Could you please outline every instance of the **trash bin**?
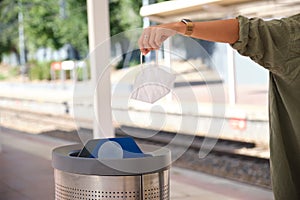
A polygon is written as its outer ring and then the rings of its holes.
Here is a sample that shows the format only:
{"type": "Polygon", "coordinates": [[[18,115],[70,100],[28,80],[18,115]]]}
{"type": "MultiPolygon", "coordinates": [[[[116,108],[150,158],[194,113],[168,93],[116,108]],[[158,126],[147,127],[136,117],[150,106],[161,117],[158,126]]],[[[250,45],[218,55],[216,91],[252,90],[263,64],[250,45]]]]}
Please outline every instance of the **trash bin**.
{"type": "Polygon", "coordinates": [[[55,186],[55,199],[58,200],[109,200],[114,199],[125,200],[168,200],[170,197],[170,174],[169,174],[171,159],[171,153],[167,148],[148,145],[138,145],[143,152],[152,156],[134,158],[118,159],[106,159],[104,160],[92,158],[77,157],[79,151],[83,148],[82,145],[76,144],[59,147],[53,150],[52,155],[52,164],[54,168],[55,186]]]}

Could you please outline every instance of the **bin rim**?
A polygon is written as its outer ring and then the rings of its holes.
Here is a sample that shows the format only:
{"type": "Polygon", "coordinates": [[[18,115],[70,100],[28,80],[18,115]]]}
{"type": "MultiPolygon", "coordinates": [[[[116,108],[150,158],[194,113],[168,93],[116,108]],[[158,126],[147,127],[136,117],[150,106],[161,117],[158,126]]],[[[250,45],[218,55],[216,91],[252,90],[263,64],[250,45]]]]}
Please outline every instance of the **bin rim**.
{"type": "Polygon", "coordinates": [[[58,147],[52,150],[52,165],[54,169],[60,170],[65,172],[86,175],[114,176],[122,176],[139,175],[158,172],[165,170],[170,168],[171,162],[171,151],[164,147],[160,147],[152,145],[147,145],[145,144],[139,145],[143,152],[147,154],[153,155],[148,157],[117,159],[103,159],[87,158],[71,156],[71,154],[78,152],[83,148],[83,144],[72,144],[58,147]]]}

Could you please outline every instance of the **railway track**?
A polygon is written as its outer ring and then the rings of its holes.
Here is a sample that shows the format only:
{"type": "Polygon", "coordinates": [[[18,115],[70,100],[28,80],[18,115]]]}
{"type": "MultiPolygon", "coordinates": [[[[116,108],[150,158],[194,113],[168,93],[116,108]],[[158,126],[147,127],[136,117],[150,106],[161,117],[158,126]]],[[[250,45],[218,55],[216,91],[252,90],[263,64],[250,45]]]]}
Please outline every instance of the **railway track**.
{"type": "Polygon", "coordinates": [[[269,157],[268,150],[262,147],[257,147],[254,143],[250,142],[246,142],[230,140],[218,139],[199,136],[190,135],[186,134],[180,134],[170,132],[150,130],[127,126],[123,126],[116,129],[116,133],[120,135],[128,135],[125,133],[130,133],[130,135],[135,137],[135,139],[143,141],[150,141],[156,143],[166,144],[170,144],[176,146],[186,147],[188,145],[190,149],[194,149],[197,150],[201,149],[204,151],[210,151],[216,154],[225,154],[230,156],[239,157],[245,159],[251,159],[264,161],[268,161],[269,157]],[[209,146],[213,144],[213,148],[209,146]],[[208,144],[210,145],[205,145],[205,143],[208,144]],[[176,137],[176,140],[173,139],[176,137]]]}
{"type": "MultiPolygon", "coordinates": [[[[150,130],[127,126],[122,126],[120,127],[116,127],[116,134],[123,135],[127,135],[126,133],[142,141],[149,141],[157,143],[177,145],[183,147],[189,144],[189,148],[196,149],[210,150],[215,153],[226,154],[232,156],[251,159],[262,160],[269,160],[268,150],[260,147],[256,147],[254,143],[230,140],[219,139],[209,138],[184,134],[178,134],[162,131],[158,132],[155,130],[150,130]],[[207,149],[202,145],[204,140],[208,143],[216,143],[213,149],[207,149]],[[176,135],[177,140],[173,140],[176,135]]],[[[57,115],[47,113],[43,113],[35,111],[23,110],[15,108],[0,107],[1,112],[0,119],[1,119],[0,124],[5,127],[10,128],[16,128],[25,131],[35,129],[33,133],[42,133],[46,130],[52,131],[58,130],[66,132],[71,132],[78,129],[74,120],[69,114],[57,115]]],[[[83,121],[80,123],[92,123],[91,121],[83,119],[76,119],[83,121]]]]}
{"type": "Polygon", "coordinates": [[[131,133],[137,142],[165,146],[172,150],[172,156],[175,157],[173,165],[218,176],[269,189],[271,189],[270,168],[268,156],[266,156],[266,150],[260,147],[256,147],[254,143],[250,143],[230,140],[218,140],[211,138],[205,138],[197,136],[194,137],[189,135],[181,134],[177,134],[166,132],[157,132],[153,130],[148,130],[130,127],[121,127],[116,129],[116,134],[120,136],[128,135],[125,133],[131,133]],[[213,148],[209,147],[206,149],[202,146],[205,139],[210,141],[215,144],[213,148]],[[199,157],[199,150],[204,151],[210,151],[204,158],[199,157]],[[177,137],[176,141],[173,137],[177,137]],[[146,137],[150,135],[152,137],[146,137]]]}
{"type": "Polygon", "coordinates": [[[35,111],[23,110],[16,108],[9,107],[5,107],[1,106],[0,109],[1,113],[0,118],[0,125],[9,128],[15,129],[26,132],[37,134],[53,130],[71,131],[77,128],[73,119],[68,115],[57,115],[46,113],[35,111]]]}
{"type": "MultiPolygon", "coordinates": [[[[166,146],[171,149],[174,159],[174,165],[186,168],[232,179],[266,188],[271,188],[269,172],[269,163],[267,150],[257,147],[252,143],[229,140],[217,140],[213,138],[208,138],[168,132],[158,132],[154,130],[150,130],[127,126],[115,127],[117,136],[122,136],[129,135],[135,138],[137,142],[166,146]],[[200,147],[202,151],[211,151],[208,155],[203,158],[199,158],[199,153],[200,147]],[[214,144],[213,148],[209,147],[205,149],[204,141],[209,143],[210,142],[214,144]]],[[[76,129],[76,125],[73,118],[69,114],[57,115],[35,111],[23,110],[16,108],[0,106],[0,125],[7,128],[37,134],[42,134],[80,142],[76,129]]],[[[86,134],[92,134],[92,130],[85,130],[86,134]]],[[[83,119],[83,123],[92,123],[83,119]]]]}

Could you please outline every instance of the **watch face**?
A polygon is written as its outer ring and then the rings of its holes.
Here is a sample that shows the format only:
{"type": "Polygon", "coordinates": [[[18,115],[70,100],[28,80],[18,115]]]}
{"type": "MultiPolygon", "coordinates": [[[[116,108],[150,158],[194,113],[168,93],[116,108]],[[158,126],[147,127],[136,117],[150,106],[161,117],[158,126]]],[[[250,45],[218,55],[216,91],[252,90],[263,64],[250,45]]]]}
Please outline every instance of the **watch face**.
{"type": "Polygon", "coordinates": [[[189,19],[182,19],[181,21],[184,23],[193,22],[189,19]]]}

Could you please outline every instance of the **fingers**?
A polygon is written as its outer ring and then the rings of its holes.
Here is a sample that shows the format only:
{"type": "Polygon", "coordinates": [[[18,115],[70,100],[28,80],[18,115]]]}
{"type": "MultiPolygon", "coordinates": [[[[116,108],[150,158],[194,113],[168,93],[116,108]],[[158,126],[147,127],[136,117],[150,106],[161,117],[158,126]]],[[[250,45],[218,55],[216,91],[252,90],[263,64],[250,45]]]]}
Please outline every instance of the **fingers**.
{"type": "Polygon", "coordinates": [[[149,48],[152,48],[148,45],[147,45],[150,35],[149,36],[150,32],[149,34],[150,30],[148,29],[144,29],[144,30],[141,35],[138,42],[140,50],[141,51],[143,55],[145,55],[149,52],[152,50],[149,48]]]}
{"type": "Polygon", "coordinates": [[[141,36],[140,37],[139,42],[139,46],[141,50],[141,52],[145,55],[152,50],[159,49],[159,46],[154,42],[156,34],[156,31],[151,28],[153,27],[145,28],[141,36]]]}
{"type": "Polygon", "coordinates": [[[159,49],[162,44],[168,37],[172,36],[177,33],[176,32],[172,30],[158,27],[156,26],[153,27],[145,28],[141,35],[138,42],[139,46],[140,49],[143,55],[145,55],[151,51],[151,50],[155,50],[159,49]]]}
{"type": "Polygon", "coordinates": [[[158,31],[154,30],[152,32],[150,28],[151,33],[150,31],[149,34],[149,39],[146,37],[144,41],[144,45],[146,45],[147,47],[147,45],[152,49],[159,49],[160,47],[159,43],[157,43],[156,38],[157,37],[159,37],[159,35],[158,31]]]}

